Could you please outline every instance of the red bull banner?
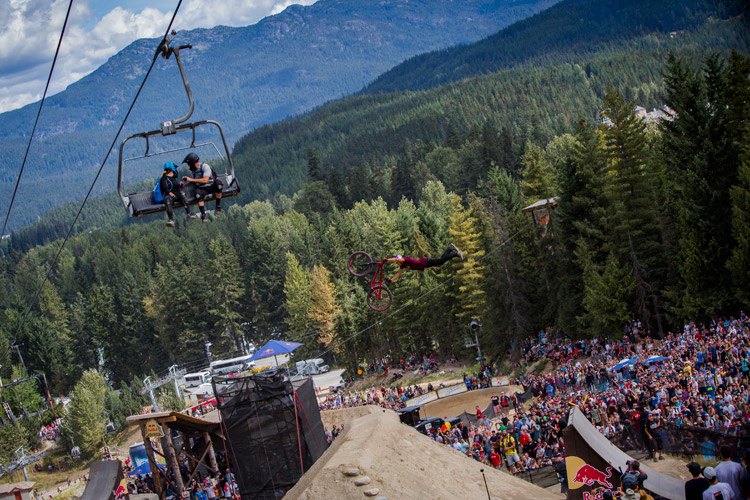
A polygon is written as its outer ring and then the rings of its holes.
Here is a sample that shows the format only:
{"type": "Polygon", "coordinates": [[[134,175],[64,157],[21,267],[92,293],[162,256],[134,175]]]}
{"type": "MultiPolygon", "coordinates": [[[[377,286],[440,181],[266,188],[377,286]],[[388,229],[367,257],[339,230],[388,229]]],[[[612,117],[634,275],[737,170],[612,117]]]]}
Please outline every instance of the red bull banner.
{"type": "Polygon", "coordinates": [[[618,482],[613,476],[613,468],[610,466],[604,466],[588,463],[579,457],[570,455],[565,458],[569,491],[568,492],[568,499],[580,498],[583,500],[602,500],[603,491],[608,490],[614,492],[618,490],[618,482]],[[580,491],[581,488],[585,488],[585,491],[580,491]]]}

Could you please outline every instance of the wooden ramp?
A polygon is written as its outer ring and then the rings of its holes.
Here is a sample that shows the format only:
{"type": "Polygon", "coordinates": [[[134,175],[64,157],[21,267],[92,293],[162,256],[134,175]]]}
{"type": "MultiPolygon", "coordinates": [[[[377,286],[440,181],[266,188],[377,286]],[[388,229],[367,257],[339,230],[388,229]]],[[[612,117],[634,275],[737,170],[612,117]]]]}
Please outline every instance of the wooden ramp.
{"type": "MultiPolygon", "coordinates": [[[[620,473],[626,469],[626,461],[636,459],[615,446],[594,427],[577,407],[573,407],[568,418],[568,425],[563,431],[566,453],[566,462],[569,487],[568,500],[579,500],[584,498],[584,493],[590,492],[593,488],[604,487],[616,490],[620,485],[620,473]],[[586,479],[586,483],[574,481],[576,477],[582,480],[586,479]]],[[[651,492],[664,498],[672,500],[685,500],[683,480],[656,471],[646,465],[641,464],[641,471],[648,475],[648,479],[644,482],[644,487],[651,492]]]]}

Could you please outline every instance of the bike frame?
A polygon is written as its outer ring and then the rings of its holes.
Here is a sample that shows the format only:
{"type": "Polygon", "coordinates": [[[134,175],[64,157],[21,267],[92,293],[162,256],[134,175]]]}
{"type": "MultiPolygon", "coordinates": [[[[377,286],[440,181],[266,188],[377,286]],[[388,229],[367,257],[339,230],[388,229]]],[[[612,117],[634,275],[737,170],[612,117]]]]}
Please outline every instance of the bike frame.
{"type": "Polygon", "coordinates": [[[382,294],[383,278],[383,268],[384,260],[380,260],[377,264],[378,264],[378,268],[375,273],[371,281],[371,287],[375,292],[377,298],[381,299],[382,294]]]}

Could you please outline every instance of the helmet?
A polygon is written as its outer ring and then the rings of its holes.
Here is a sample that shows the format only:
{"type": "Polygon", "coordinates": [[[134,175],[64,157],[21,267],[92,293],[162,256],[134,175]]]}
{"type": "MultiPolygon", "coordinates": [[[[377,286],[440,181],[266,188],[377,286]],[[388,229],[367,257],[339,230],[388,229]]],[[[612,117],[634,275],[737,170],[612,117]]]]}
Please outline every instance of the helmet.
{"type": "Polygon", "coordinates": [[[199,161],[199,158],[197,154],[193,152],[189,153],[189,155],[188,153],[182,163],[187,163],[190,165],[194,164],[199,161]]]}
{"type": "Polygon", "coordinates": [[[401,259],[403,257],[399,254],[395,254],[393,258],[397,259],[401,259]]]}
{"type": "Polygon", "coordinates": [[[177,165],[170,161],[171,162],[165,162],[164,165],[164,171],[166,171],[171,170],[176,176],[177,174],[177,165]]]}

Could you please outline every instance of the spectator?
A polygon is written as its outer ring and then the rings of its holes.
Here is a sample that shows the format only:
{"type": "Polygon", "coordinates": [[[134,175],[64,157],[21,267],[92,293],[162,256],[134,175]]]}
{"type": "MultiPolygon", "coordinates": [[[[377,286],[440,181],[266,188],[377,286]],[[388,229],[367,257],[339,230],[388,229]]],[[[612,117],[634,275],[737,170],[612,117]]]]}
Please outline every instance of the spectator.
{"type": "Polygon", "coordinates": [[[708,480],[704,477],[701,477],[701,466],[696,462],[692,462],[686,465],[693,478],[685,482],[685,500],[702,500],[704,491],[709,488],[710,484],[708,480]]]}
{"type": "Polygon", "coordinates": [[[725,445],[720,447],[720,453],[722,460],[715,468],[716,477],[718,482],[729,484],[732,489],[735,499],[742,499],[740,484],[743,476],[743,470],[742,465],[731,460],[731,452],[730,447],[725,445]]]}
{"type": "Polygon", "coordinates": [[[713,467],[706,467],[703,471],[704,477],[709,481],[710,485],[703,493],[703,500],[716,500],[722,498],[725,500],[741,500],[735,497],[731,487],[726,483],[718,482],[715,470],[713,467]]]}

